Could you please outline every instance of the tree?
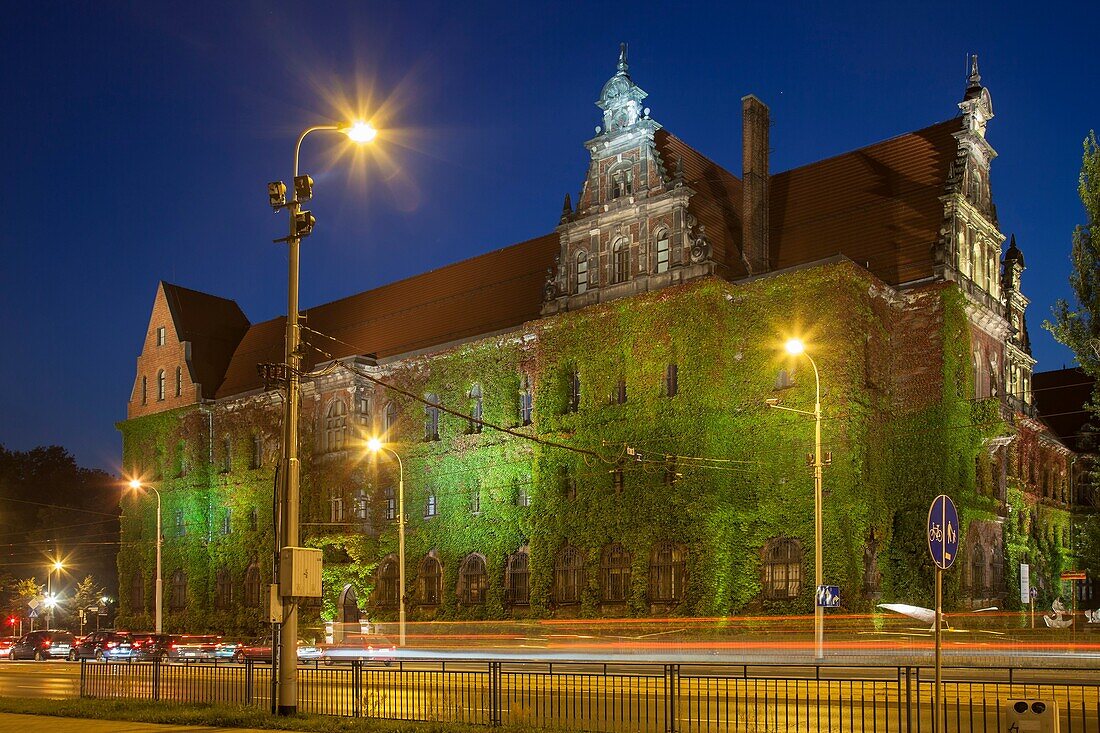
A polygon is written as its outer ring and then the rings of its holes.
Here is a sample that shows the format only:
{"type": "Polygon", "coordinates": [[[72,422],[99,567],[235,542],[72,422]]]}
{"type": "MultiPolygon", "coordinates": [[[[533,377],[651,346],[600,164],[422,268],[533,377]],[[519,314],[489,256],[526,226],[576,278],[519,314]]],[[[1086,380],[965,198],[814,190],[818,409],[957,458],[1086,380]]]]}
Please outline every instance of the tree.
{"type": "Polygon", "coordinates": [[[77,585],[74,592],[72,607],[72,613],[74,618],[78,618],[82,609],[86,610],[89,608],[98,606],[105,592],[104,588],[98,584],[93,576],[89,574],[81,581],[77,585]]]}

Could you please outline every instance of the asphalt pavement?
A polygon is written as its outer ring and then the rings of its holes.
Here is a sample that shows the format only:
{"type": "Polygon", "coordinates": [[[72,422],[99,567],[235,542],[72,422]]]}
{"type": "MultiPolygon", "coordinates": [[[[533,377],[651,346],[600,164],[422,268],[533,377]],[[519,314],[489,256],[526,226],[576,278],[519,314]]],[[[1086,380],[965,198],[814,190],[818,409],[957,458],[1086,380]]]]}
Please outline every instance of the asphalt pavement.
{"type": "Polygon", "coordinates": [[[231,728],[184,725],[173,725],[125,722],[109,720],[93,720],[47,716],[0,713],[0,733],[189,733],[271,733],[260,729],[246,728],[231,728]]]}

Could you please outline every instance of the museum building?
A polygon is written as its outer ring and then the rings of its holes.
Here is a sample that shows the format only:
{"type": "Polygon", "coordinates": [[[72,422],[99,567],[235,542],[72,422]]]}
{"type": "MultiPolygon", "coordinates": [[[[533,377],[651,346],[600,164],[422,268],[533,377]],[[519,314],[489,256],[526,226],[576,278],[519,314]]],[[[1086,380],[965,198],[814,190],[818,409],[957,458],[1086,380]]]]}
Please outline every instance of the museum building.
{"type": "MultiPolygon", "coordinates": [[[[1018,564],[1027,563],[1044,599],[1058,594],[1057,575],[1074,563],[1068,547],[1081,470],[1070,447],[1052,432],[1034,406],[1021,249],[999,229],[989,173],[996,154],[986,136],[994,111],[975,59],[956,113],[930,126],[788,171],[769,170],[769,108],[754,95],[743,97],[743,165],[737,177],[656,122],[630,74],[625,49],[597,101],[603,120],[585,146],[591,158],[575,203],[567,194],[555,227],[545,235],[305,311],[302,412],[302,517],[305,542],[325,550],[325,598],[305,610],[309,618],[348,621],[393,616],[398,600],[398,490],[403,478],[409,610],[414,619],[805,612],[813,594],[813,421],[772,406],[812,411],[819,370],[824,449],[825,576],[852,610],[883,600],[928,601],[932,580],[924,554],[924,524],[931,497],[951,493],[962,512],[961,558],[946,582],[951,605],[1018,604],[1018,564]],[[789,335],[805,338],[808,356],[790,357],[781,348],[789,335]],[[368,455],[367,436],[382,436],[395,454],[368,455]]],[[[258,625],[271,573],[273,503],[280,449],[283,392],[261,365],[282,363],[285,317],[252,324],[234,301],[160,282],[123,422],[124,467],[162,492],[166,628],[248,630],[258,625]]],[[[123,500],[119,623],[143,624],[153,612],[155,500],[131,495],[123,500]]]]}

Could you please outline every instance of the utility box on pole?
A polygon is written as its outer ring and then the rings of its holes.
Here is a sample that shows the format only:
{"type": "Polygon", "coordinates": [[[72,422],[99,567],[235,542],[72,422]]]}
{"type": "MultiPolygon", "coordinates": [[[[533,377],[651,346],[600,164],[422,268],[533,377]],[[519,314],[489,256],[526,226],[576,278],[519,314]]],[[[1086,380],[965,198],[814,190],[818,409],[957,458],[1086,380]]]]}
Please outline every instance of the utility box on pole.
{"type": "Polygon", "coordinates": [[[1060,733],[1060,726],[1057,705],[1054,700],[1019,699],[1007,701],[1005,717],[1002,730],[1006,732],[1019,733],[1060,733]]]}
{"type": "Polygon", "coordinates": [[[322,597],[322,550],[314,548],[294,547],[285,547],[280,549],[279,578],[279,588],[281,597],[316,598],[322,597]]]}

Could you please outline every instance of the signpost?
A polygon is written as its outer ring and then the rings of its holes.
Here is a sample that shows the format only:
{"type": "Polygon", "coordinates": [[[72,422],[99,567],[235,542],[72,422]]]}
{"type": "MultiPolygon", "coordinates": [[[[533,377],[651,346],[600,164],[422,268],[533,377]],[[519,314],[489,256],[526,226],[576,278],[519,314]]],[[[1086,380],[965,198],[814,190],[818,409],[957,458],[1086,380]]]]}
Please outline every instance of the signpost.
{"type": "MultiPolygon", "coordinates": [[[[1076,606],[1078,591],[1077,582],[1087,580],[1087,575],[1085,571],[1063,571],[1060,575],[1061,582],[1070,582],[1071,598],[1071,619],[1075,619],[1076,613],[1076,606]]],[[[1076,631],[1076,626],[1074,626],[1074,634],[1076,631]]]]}
{"type": "Polygon", "coordinates": [[[957,511],[953,502],[948,496],[941,494],[935,498],[929,510],[927,525],[929,551],[935,565],[935,680],[934,701],[935,721],[933,732],[940,731],[942,695],[941,683],[942,637],[942,572],[951,567],[957,554],[959,541],[959,524],[957,511]]]}
{"type": "Polygon", "coordinates": [[[838,608],[842,605],[838,586],[824,585],[817,586],[816,597],[816,606],[824,608],[838,608]]]}

